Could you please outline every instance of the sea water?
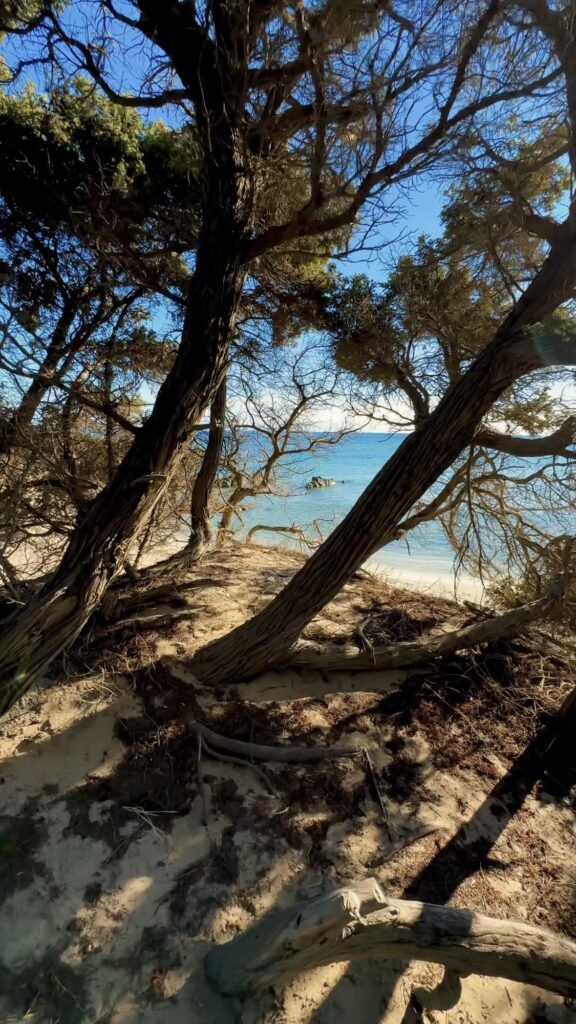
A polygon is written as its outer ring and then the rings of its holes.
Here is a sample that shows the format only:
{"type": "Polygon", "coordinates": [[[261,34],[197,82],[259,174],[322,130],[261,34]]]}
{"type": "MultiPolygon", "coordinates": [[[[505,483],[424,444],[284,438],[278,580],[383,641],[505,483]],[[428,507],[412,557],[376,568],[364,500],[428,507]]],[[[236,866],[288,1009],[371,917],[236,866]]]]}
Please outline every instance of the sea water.
{"type": "MultiPolygon", "coordinates": [[[[237,536],[244,538],[253,525],[280,526],[298,526],[313,541],[325,536],[342,520],[370,482],[403,441],[406,434],[366,433],[350,434],[338,443],[319,447],[312,453],[291,455],[279,463],[279,472],[275,487],[280,493],[245,500],[242,523],[236,518],[237,536]],[[336,483],[330,487],[307,489],[306,485],[314,475],[335,479],[336,483]]],[[[433,521],[410,531],[406,538],[389,544],[370,560],[371,567],[385,567],[414,577],[453,576],[455,564],[455,554],[439,524],[433,521]]],[[[259,543],[276,544],[302,548],[302,544],[294,535],[260,531],[252,538],[259,543]]],[[[291,447],[298,447],[297,438],[291,447]]]]}

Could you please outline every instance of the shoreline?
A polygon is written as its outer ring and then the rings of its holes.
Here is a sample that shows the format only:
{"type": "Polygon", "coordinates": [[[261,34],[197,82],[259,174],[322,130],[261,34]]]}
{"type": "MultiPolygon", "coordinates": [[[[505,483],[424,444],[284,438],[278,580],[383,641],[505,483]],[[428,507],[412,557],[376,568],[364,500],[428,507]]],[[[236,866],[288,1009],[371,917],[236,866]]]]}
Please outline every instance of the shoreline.
{"type": "MultiPolygon", "coordinates": [[[[418,570],[400,566],[396,562],[387,561],[385,557],[379,553],[372,556],[363,563],[363,568],[378,575],[391,584],[421,592],[458,601],[467,600],[483,603],[485,596],[485,586],[477,579],[468,573],[462,572],[457,575],[451,568],[423,568],[418,570]]],[[[298,544],[290,542],[287,534],[284,542],[268,542],[264,533],[248,543],[244,538],[238,538],[238,543],[245,543],[291,551],[308,556],[313,552],[304,553],[298,544]]]]}
{"type": "Polygon", "coordinates": [[[457,576],[454,572],[438,570],[420,570],[404,569],[386,562],[376,556],[372,556],[363,566],[369,570],[384,578],[391,584],[408,588],[420,592],[459,601],[464,599],[482,603],[485,596],[485,588],[481,582],[468,574],[462,573],[457,576]]]}
{"type": "MultiPolygon", "coordinates": [[[[454,600],[466,599],[482,603],[485,591],[481,582],[467,573],[460,573],[457,578],[453,571],[442,569],[423,569],[417,570],[398,566],[378,554],[371,556],[362,566],[394,585],[454,600]]],[[[186,535],[176,536],[172,540],[167,540],[145,553],[140,564],[144,567],[178,552],[186,544],[186,535]]],[[[45,558],[39,561],[39,552],[34,544],[24,544],[19,557],[12,559],[14,566],[21,571],[25,566],[30,568],[30,575],[35,576],[43,568],[47,568],[45,558]]],[[[265,535],[260,535],[258,540],[248,542],[242,538],[237,538],[236,543],[257,547],[276,548],[307,556],[298,545],[287,543],[266,543],[265,535]]],[[[57,554],[53,558],[57,562],[57,554]]]]}

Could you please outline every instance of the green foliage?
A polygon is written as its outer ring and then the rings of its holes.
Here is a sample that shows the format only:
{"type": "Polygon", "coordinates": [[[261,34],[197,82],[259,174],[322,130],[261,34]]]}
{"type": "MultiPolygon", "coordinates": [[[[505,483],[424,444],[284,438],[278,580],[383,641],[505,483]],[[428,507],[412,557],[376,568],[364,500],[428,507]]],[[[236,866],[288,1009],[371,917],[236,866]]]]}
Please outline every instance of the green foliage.
{"type": "Polygon", "coordinates": [[[39,94],[30,84],[21,94],[0,94],[0,191],[16,225],[30,219],[49,230],[62,226],[76,230],[109,232],[112,216],[118,237],[133,235],[139,222],[163,219],[169,210],[172,225],[184,210],[193,221],[198,197],[197,181],[198,155],[192,133],[171,131],[160,124],[145,125],[136,110],[117,106],[100,95],[91,83],[77,78],[68,89],[57,88],[48,96],[39,94]]]}
{"type": "Polygon", "coordinates": [[[469,168],[447,192],[447,202],[442,212],[442,220],[444,231],[443,244],[446,250],[458,254],[460,259],[470,260],[475,272],[490,281],[494,295],[500,301],[509,301],[524,279],[542,261],[545,251],[544,241],[527,228],[527,218],[533,214],[544,216],[554,215],[559,204],[564,201],[570,186],[569,168],[562,158],[551,160],[547,156],[560,150],[566,141],[565,130],[554,121],[540,125],[539,131],[531,137],[522,134],[518,121],[512,117],[507,125],[503,126],[500,137],[490,145],[472,138],[469,142],[469,168]]]}
{"type": "Polygon", "coordinates": [[[509,394],[495,407],[495,414],[522,435],[535,436],[551,429],[562,416],[558,414],[557,407],[548,388],[524,398],[509,394]]]}
{"type": "Polygon", "coordinates": [[[576,334],[576,310],[572,306],[562,308],[546,318],[532,329],[532,336],[537,347],[542,356],[544,364],[551,364],[558,355],[558,350],[569,341],[573,341],[576,334]]]}
{"type": "Polygon", "coordinates": [[[470,269],[453,258],[443,257],[438,247],[422,237],[414,254],[400,259],[385,285],[377,285],[364,276],[356,276],[349,281],[340,279],[327,297],[327,326],[334,339],[334,350],[337,363],[361,379],[380,382],[386,389],[396,385],[406,372],[416,373],[421,357],[436,367],[440,379],[430,389],[433,394],[446,376],[453,381],[459,374],[462,363],[475,355],[485,342],[496,321],[491,294],[484,284],[475,280],[470,269]]]}
{"type": "MultiPolygon", "coordinates": [[[[49,7],[59,8],[60,4],[52,4],[35,0],[0,0],[0,44],[10,32],[22,27],[30,25],[49,7]]],[[[12,74],[4,58],[0,54],[0,84],[11,82],[12,74]]]]}

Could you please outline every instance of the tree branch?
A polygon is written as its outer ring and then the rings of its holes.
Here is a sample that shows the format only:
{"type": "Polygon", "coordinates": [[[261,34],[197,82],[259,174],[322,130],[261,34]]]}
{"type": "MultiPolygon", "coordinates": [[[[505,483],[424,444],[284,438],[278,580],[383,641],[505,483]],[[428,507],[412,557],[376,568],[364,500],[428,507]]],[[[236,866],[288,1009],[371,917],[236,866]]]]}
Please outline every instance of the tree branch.
{"type": "MultiPolygon", "coordinates": [[[[209,952],[205,964],[207,976],[225,995],[244,995],[272,985],[319,966],[345,961],[366,959],[419,960],[439,963],[458,975],[474,973],[532,984],[568,997],[576,996],[576,944],[563,935],[522,923],[496,919],[467,910],[389,898],[374,879],[366,879],[290,908],[274,912],[244,933],[209,952]]],[[[424,1006],[428,995],[419,990],[416,995],[423,995],[424,1006]]]]}
{"type": "Polygon", "coordinates": [[[481,430],[474,437],[474,444],[489,448],[508,454],[521,457],[567,456],[576,459],[576,452],[570,450],[569,446],[573,445],[576,439],[576,416],[569,416],[556,431],[549,435],[537,438],[510,436],[493,430],[481,430]]]}
{"type": "Polygon", "coordinates": [[[309,641],[300,641],[288,654],[281,667],[296,666],[329,671],[380,670],[411,666],[425,663],[431,660],[452,655],[458,651],[516,635],[535,621],[552,615],[562,603],[569,575],[565,573],[556,578],[544,596],[520,607],[451,632],[438,635],[423,641],[399,643],[388,647],[376,648],[360,653],[354,645],[324,645],[309,641]]]}

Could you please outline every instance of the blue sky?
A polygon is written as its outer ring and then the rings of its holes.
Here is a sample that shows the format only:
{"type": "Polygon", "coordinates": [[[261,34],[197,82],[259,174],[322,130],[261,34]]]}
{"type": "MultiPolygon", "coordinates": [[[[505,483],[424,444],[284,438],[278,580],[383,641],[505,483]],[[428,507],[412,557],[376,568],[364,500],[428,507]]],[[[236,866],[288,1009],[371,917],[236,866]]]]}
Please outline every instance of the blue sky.
{"type": "Polygon", "coordinates": [[[344,274],[353,274],[364,273],[371,278],[383,280],[388,276],[390,260],[394,260],[422,233],[435,237],[441,233],[440,213],[446,199],[439,188],[429,180],[411,193],[410,201],[400,200],[401,212],[395,223],[383,225],[381,231],[371,231],[370,243],[375,249],[370,253],[355,252],[347,259],[341,259],[337,261],[339,271],[344,274]]]}

